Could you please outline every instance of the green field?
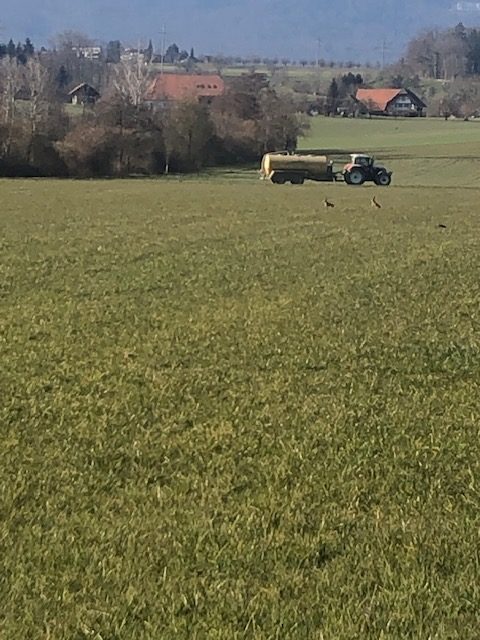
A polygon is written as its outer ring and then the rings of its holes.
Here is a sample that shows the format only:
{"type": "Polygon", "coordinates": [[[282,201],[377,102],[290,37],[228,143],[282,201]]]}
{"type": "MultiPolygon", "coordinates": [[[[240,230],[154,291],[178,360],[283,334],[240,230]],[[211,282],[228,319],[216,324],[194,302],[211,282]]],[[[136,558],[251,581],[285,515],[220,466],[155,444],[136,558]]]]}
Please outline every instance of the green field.
{"type": "Polygon", "coordinates": [[[325,150],[329,153],[333,151],[333,158],[344,158],[347,153],[363,151],[376,154],[379,162],[384,162],[394,170],[394,183],[403,186],[443,187],[447,186],[464,187],[480,187],[480,122],[448,121],[441,119],[343,119],[318,117],[309,120],[311,127],[308,137],[300,141],[299,148],[325,150]]]}
{"type": "MultiPolygon", "coordinates": [[[[267,76],[278,75],[280,74],[292,80],[302,80],[328,82],[334,77],[351,72],[356,74],[359,73],[368,81],[374,81],[377,77],[379,72],[376,68],[362,66],[358,67],[340,67],[320,66],[320,67],[309,65],[306,66],[292,65],[285,66],[280,63],[276,65],[272,75],[272,67],[262,63],[258,64],[225,66],[212,63],[201,63],[196,66],[196,71],[207,73],[219,73],[226,78],[233,78],[253,72],[266,74],[267,76]]],[[[182,65],[165,64],[163,68],[164,72],[177,73],[183,69],[182,65]]],[[[159,71],[163,67],[156,62],[153,66],[154,70],[159,71]]]]}
{"type": "Polygon", "coordinates": [[[345,640],[349,639],[476,640],[480,623],[480,406],[480,304],[479,127],[473,123],[336,121],[319,118],[305,147],[374,151],[394,169],[394,186],[387,189],[339,185],[278,186],[261,182],[253,172],[164,180],[86,181],[0,180],[0,398],[1,435],[0,458],[0,638],[7,640],[150,640],[165,639],[345,640]],[[379,212],[369,206],[374,192],[383,206],[379,212]],[[336,203],[332,211],[320,206],[325,195],[336,203]]]}

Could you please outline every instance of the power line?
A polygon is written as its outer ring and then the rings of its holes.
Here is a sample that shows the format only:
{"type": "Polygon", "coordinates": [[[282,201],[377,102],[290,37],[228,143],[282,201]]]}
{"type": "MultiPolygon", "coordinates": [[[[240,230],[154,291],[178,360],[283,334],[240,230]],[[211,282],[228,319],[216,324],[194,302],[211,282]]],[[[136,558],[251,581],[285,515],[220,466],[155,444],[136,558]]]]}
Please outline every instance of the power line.
{"type": "Polygon", "coordinates": [[[317,47],[316,65],[317,67],[321,64],[320,63],[321,45],[322,43],[320,38],[319,37],[316,39],[317,47]]]}
{"type": "Polygon", "coordinates": [[[386,60],[386,55],[390,50],[390,46],[385,37],[383,39],[380,47],[376,47],[374,51],[381,51],[382,61],[382,68],[385,68],[386,60]]]}

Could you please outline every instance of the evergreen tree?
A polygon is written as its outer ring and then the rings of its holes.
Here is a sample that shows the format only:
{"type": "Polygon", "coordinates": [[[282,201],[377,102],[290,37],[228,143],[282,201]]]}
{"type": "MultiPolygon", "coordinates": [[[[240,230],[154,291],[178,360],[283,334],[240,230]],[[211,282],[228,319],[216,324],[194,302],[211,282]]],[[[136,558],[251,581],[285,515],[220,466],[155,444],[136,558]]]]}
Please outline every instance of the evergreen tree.
{"type": "Polygon", "coordinates": [[[65,90],[69,84],[71,80],[70,75],[63,64],[59,69],[55,79],[57,87],[61,91],[65,90]]]}
{"type": "Polygon", "coordinates": [[[121,50],[122,48],[121,43],[118,39],[114,41],[110,41],[107,45],[106,56],[106,61],[109,63],[119,63],[121,58],[121,50]]]}
{"type": "Polygon", "coordinates": [[[16,48],[15,44],[11,38],[7,46],[7,55],[12,59],[16,57],[16,48]]]}
{"type": "Polygon", "coordinates": [[[335,78],[333,78],[331,82],[329,87],[327,96],[332,100],[336,100],[339,94],[339,91],[338,84],[335,78]]]}
{"type": "Polygon", "coordinates": [[[350,72],[342,76],[340,85],[339,90],[341,97],[342,97],[356,91],[357,88],[363,84],[363,79],[360,73],[355,75],[350,72]]]}
{"type": "Polygon", "coordinates": [[[169,45],[165,53],[164,60],[168,63],[175,63],[179,60],[180,56],[180,51],[178,46],[174,43],[170,45],[169,45]]]}
{"type": "Polygon", "coordinates": [[[474,28],[468,35],[467,69],[467,73],[474,75],[480,75],[480,32],[474,28]]]}
{"type": "Polygon", "coordinates": [[[153,57],[154,51],[152,40],[150,38],[149,43],[147,48],[145,51],[145,58],[147,62],[151,62],[153,57]]]}
{"type": "Polygon", "coordinates": [[[26,64],[27,60],[24,49],[23,45],[19,42],[16,46],[16,55],[17,61],[21,64],[26,64]]]}
{"type": "Polygon", "coordinates": [[[335,114],[338,105],[339,93],[339,89],[338,84],[335,78],[333,78],[330,84],[327,94],[327,98],[326,107],[327,115],[335,114]]]}
{"type": "Polygon", "coordinates": [[[35,49],[32,42],[31,42],[30,38],[26,38],[24,48],[24,53],[27,58],[32,58],[35,52],[35,49]]]}

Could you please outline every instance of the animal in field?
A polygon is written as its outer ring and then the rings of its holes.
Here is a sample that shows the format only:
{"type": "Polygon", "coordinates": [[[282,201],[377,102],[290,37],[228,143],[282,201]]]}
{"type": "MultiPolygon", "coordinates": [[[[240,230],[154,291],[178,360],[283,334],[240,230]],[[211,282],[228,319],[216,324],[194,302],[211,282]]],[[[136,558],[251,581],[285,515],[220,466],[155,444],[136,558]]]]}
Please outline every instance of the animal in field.
{"type": "Polygon", "coordinates": [[[328,198],[325,198],[323,203],[325,208],[334,208],[335,206],[335,204],[327,199],[328,198]]]}
{"type": "Polygon", "coordinates": [[[380,209],[382,208],[382,205],[377,201],[375,196],[373,196],[373,197],[371,200],[371,205],[373,208],[380,209]]]}

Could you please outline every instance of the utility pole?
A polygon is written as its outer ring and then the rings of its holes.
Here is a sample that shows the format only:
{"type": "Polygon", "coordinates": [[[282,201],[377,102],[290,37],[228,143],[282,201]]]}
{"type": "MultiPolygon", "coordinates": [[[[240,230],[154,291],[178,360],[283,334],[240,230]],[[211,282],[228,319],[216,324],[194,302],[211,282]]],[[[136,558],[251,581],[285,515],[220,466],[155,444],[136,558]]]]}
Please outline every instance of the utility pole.
{"type": "Polygon", "coordinates": [[[434,78],[436,79],[440,79],[440,54],[437,50],[434,54],[434,78]]]}
{"type": "Polygon", "coordinates": [[[137,77],[140,77],[141,73],[141,69],[144,63],[145,59],[143,49],[143,45],[140,44],[140,40],[138,38],[137,43],[136,65],[137,69],[137,77]]]}
{"type": "Polygon", "coordinates": [[[321,40],[319,36],[316,40],[317,44],[317,48],[316,65],[318,67],[320,66],[320,62],[321,46],[321,40]]]}
{"type": "Polygon", "coordinates": [[[166,37],[167,33],[166,29],[166,25],[163,25],[161,33],[161,75],[165,74],[164,73],[164,69],[166,42],[166,37]]]}

